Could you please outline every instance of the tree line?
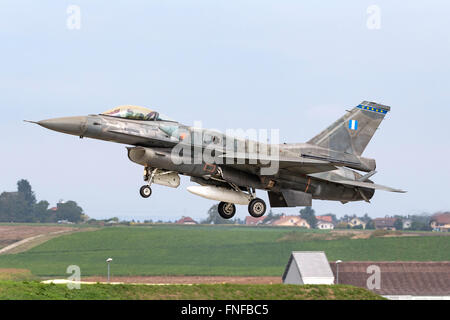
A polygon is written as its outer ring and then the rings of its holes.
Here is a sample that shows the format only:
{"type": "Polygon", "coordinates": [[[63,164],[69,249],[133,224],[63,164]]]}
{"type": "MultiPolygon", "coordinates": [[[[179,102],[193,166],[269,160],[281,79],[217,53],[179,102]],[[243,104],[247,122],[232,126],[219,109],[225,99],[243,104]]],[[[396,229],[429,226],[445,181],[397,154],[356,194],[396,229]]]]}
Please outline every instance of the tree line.
{"type": "Polygon", "coordinates": [[[59,202],[53,210],[49,209],[49,202],[45,200],[42,200],[38,202],[30,184],[27,180],[23,179],[17,182],[17,192],[4,192],[0,194],[0,222],[10,222],[33,223],[37,222],[44,223],[52,223],[64,220],[75,223],[83,221],[85,218],[82,208],[74,201],[59,202]]]}

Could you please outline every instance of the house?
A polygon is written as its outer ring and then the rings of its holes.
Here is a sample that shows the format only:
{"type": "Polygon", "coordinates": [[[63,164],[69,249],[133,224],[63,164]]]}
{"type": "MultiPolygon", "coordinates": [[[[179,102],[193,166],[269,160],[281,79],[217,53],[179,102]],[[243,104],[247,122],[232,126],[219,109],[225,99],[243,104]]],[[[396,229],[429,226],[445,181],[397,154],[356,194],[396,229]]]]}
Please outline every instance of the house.
{"type": "Polygon", "coordinates": [[[412,224],[412,220],[410,219],[404,219],[402,222],[402,228],[405,229],[410,229],[412,224]]]}
{"type": "Polygon", "coordinates": [[[325,230],[329,230],[334,229],[334,224],[331,222],[322,221],[318,221],[316,225],[317,229],[325,230]]]}
{"type": "Polygon", "coordinates": [[[303,227],[309,229],[311,228],[307,221],[299,216],[283,216],[276,220],[272,223],[272,225],[277,226],[292,226],[303,227]]]}
{"type": "Polygon", "coordinates": [[[11,199],[16,198],[19,194],[20,193],[16,191],[12,192],[8,192],[4,191],[6,192],[1,193],[0,198],[5,199],[11,199]]]}
{"type": "Polygon", "coordinates": [[[450,230],[450,212],[445,212],[447,213],[438,213],[432,216],[430,221],[430,225],[433,231],[444,231],[449,232],[450,230]]]}
{"type": "Polygon", "coordinates": [[[376,229],[393,230],[396,230],[395,226],[394,228],[395,221],[396,223],[397,218],[392,218],[386,217],[384,218],[377,218],[373,219],[374,223],[376,229]]]}
{"type": "Polygon", "coordinates": [[[364,230],[366,226],[366,222],[365,222],[360,219],[356,217],[355,217],[351,219],[348,223],[352,228],[360,226],[361,226],[364,230]]]}
{"type": "Polygon", "coordinates": [[[247,216],[245,219],[245,225],[256,225],[263,224],[264,221],[266,217],[264,216],[256,218],[257,217],[247,216]]]}
{"type": "Polygon", "coordinates": [[[184,215],[181,219],[175,222],[177,224],[183,224],[192,225],[197,224],[197,222],[191,218],[189,217],[184,217],[184,215]]]}

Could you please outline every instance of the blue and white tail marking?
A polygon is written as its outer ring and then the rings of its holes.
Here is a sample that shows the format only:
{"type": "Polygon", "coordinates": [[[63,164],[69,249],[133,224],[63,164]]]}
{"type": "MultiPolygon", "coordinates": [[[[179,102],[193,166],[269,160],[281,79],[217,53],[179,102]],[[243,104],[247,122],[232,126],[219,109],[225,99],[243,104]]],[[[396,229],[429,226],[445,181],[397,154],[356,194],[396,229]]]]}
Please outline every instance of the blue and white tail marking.
{"type": "Polygon", "coordinates": [[[349,123],[349,128],[350,130],[354,130],[356,131],[358,127],[358,121],[356,120],[350,120],[349,123]]]}

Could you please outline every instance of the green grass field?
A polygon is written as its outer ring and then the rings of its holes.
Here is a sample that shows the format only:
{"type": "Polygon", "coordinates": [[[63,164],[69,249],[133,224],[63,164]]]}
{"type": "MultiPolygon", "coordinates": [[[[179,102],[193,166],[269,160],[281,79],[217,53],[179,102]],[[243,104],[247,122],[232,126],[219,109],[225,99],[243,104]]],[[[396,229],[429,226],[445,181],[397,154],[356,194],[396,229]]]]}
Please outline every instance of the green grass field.
{"type": "Polygon", "coordinates": [[[336,240],[323,240],[316,234],[325,232],[289,228],[222,226],[192,226],[157,225],[150,227],[110,227],[90,232],[82,232],[58,237],[22,253],[0,255],[0,268],[18,268],[31,270],[33,275],[44,277],[67,276],[65,272],[68,265],[78,265],[81,269],[81,276],[96,275],[105,275],[106,271],[105,259],[112,256],[111,275],[174,275],[281,276],[291,251],[321,250],[325,252],[329,260],[360,261],[374,260],[383,261],[405,260],[430,261],[441,261],[450,260],[450,237],[442,236],[404,237],[357,239],[351,239],[343,237],[336,240]]]}
{"type": "Polygon", "coordinates": [[[44,284],[33,281],[26,282],[0,281],[0,300],[27,300],[38,299],[61,300],[71,299],[86,300],[108,300],[112,299],[129,300],[139,299],[146,300],[174,300],[178,299],[189,300],[289,300],[298,299],[321,300],[325,299],[352,300],[378,300],[383,298],[365,289],[342,285],[326,286],[314,285],[307,285],[303,286],[275,284],[271,285],[240,285],[236,284],[196,285],[117,285],[99,284],[81,285],[80,290],[75,289],[69,290],[66,285],[44,284]]]}

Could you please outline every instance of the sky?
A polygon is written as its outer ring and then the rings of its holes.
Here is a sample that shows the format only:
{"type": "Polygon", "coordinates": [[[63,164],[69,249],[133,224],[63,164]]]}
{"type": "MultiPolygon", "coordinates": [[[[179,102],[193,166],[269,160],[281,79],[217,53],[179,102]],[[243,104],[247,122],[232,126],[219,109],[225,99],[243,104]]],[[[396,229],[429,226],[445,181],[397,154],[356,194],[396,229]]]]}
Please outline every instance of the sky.
{"type": "MultiPolygon", "coordinates": [[[[198,197],[185,190],[192,183],[184,176],[178,189],[154,185],[151,198],[142,200],[137,189],[143,184],[142,167],[129,161],[124,145],[65,135],[22,121],[101,113],[117,105],[130,104],[151,107],[189,126],[200,120],[204,127],[220,129],[279,129],[281,142],[306,142],[362,100],[376,101],[392,108],[363,155],[377,160],[377,173],[372,179],[377,183],[407,190],[406,195],[377,191],[371,203],[359,202],[344,204],[331,201],[312,201],[317,214],[334,213],[338,216],[367,213],[373,217],[400,214],[430,213],[450,209],[449,185],[450,131],[450,4],[446,1],[286,1],[105,1],[97,0],[45,1],[3,0],[0,5],[0,134],[1,140],[0,191],[15,191],[17,181],[23,178],[29,180],[39,200],[44,199],[54,205],[60,200],[75,200],[89,216],[97,219],[117,216],[122,219],[176,220],[183,215],[201,219],[215,202],[198,197]]],[[[275,213],[297,214],[300,208],[277,209],[275,213]]],[[[248,214],[246,206],[238,206],[236,217],[243,218],[248,214]]],[[[266,192],[258,191],[258,196],[267,200],[266,192]]]]}

